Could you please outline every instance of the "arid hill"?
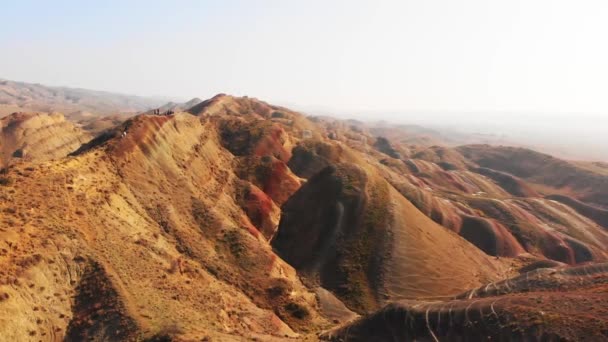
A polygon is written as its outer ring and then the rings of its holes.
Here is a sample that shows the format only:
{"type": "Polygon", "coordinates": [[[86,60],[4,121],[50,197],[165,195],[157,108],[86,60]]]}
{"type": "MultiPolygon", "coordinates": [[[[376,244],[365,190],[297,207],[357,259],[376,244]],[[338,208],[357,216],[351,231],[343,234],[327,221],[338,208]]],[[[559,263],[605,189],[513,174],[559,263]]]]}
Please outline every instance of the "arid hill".
{"type": "Polygon", "coordinates": [[[62,114],[56,113],[51,114],[41,113],[14,113],[0,120],[0,168],[8,165],[12,162],[25,160],[37,162],[65,157],[90,139],[89,135],[64,118],[62,114]]]}
{"type": "Polygon", "coordinates": [[[186,339],[200,339],[204,337],[274,335],[282,337],[296,335],[295,331],[306,331],[327,323],[317,312],[314,294],[301,285],[292,268],[273,254],[267,241],[235,199],[250,183],[239,179],[233,169],[238,161],[224,149],[212,123],[188,114],[179,114],[171,117],[141,116],[128,121],[119,129],[122,133],[73,157],[28,168],[12,167],[4,177],[12,181],[3,190],[3,228],[0,233],[6,245],[2,257],[2,292],[8,299],[2,302],[3,335],[17,339],[21,336],[37,336],[45,339],[66,335],[69,340],[96,339],[132,339],[138,336],[148,338],[174,335],[186,339]],[[109,297],[95,303],[91,293],[105,291],[109,297]],[[121,335],[106,335],[118,331],[121,335]]]}
{"type": "MultiPolygon", "coordinates": [[[[606,313],[604,293],[608,239],[604,208],[590,198],[586,187],[560,187],[506,166],[485,163],[465,147],[417,146],[354,122],[308,116],[255,99],[221,94],[172,115],[143,114],[104,123],[95,137],[89,137],[58,114],[15,114],[3,119],[0,147],[6,164],[0,176],[0,334],[8,340],[185,341],[266,341],[335,339],[340,340],[444,339],[511,338],[534,336],[570,339],[601,338],[605,332],[606,313]],[[577,325],[585,312],[592,312],[588,325],[577,325]],[[586,311],[592,300],[601,301],[586,311]]],[[[574,168],[583,177],[599,165],[574,168]]]]}
{"type": "Polygon", "coordinates": [[[459,291],[498,277],[500,268],[495,265],[489,257],[450,231],[437,225],[419,211],[384,180],[376,177],[362,167],[352,164],[338,164],[324,169],[312,178],[282,206],[283,213],[278,233],[272,242],[279,255],[312,281],[333,292],[351,308],[360,313],[377,308],[388,301],[404,298],[423,298],[451,296],[459,291]],[[476,265],[475,270],[470,269],[472,264],[476,265]]]}
{"type": "Polygon", "coordinates": [[[592,169],[589,165],[584,166],[579,163],[572,163],[544,154],[527,149],[501,146],[497,147],[484,145],[459,146],[458,150],[468,159],[480,166],[510,173],[515,176],[524,179],[530,183],[539,185],[539,190],[544,193],[549,194],[557,193],[575,198],[588,203],[608,207],[608,175],[599,165],[592,169]]]}
{"type": "Polygon", "coordinates": [[[535,190],[536,186],[510,174],[490,169],[475,166],[463,169],[453,167],[445,168],[431,161],[413,158],[403,158],[399,160],[384,157],[380,170],[394,187],[421,211],[436,222],[456,232],[490,255],[512,257],[529,254],[571,264],[589,261],[603,261],[607,258],[605,247],[608,236],[603,225],[601,210],[582,210],[580,206],[571,207],[558,202],[553,198],[545,198],[535,190]]]}

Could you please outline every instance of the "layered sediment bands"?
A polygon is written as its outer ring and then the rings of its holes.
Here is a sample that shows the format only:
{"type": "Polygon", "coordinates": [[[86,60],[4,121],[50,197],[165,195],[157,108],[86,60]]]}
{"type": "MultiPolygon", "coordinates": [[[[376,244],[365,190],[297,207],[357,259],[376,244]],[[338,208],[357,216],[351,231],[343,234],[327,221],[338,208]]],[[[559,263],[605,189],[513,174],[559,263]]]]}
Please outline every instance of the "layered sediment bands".
{"type": "Polygon", "coordinates": [[[501,272],[501,268],[494,264],[487,255],[473,245],[464,240],[455,233],[440,226],[421,213],[408,201],[401,196],[393,188],[389,188],[390,208],[389,214],[391,218],[390,228],[390,254],[383,259],[383,291],[383,296],[391,300],[422,298],[440,298],[453,295],[463,288],[469,288],[476,283],[484,283],[490,279],[496,279],[501,272]],[[470,268],[470,264],[476,264],[475,271],[470,268]]]}
{"type": "Polygon", "coordinates": [[[289,137],[281,125],[265,120],[252,120],[251,118],[236,117],[222,119],[219,123],[219,127],[222,145],[237,156],[255,155],[260,156],[270,155],[286,163],[291,157],[291,142],[289,137]]]}
{"type": "MultiPolygon", "coordinates": [[[[85,318],[103,309],[114,323],[113,312],[126,314],[115,320],[133,320],[144,338],[156,336],[187,340],[200,340],[206,337],[223,340],[296,336],[328,323],[318,312],[315,295],[301,284],[292,268],[273,253],[264,235],[266,228],[257,229],[236,199],[238,186],[241,182],[235,171],[236,157],[222,147],[214,123],[188,114],[178,114],[165,117],[137,116],[120,128],[127,134],[109,137],[72,157],[37,165],[14,165],[2,177],[11,180],[0,187],[0,206],[0,238],[14,247],[0,253],[1,276],[0,293],[8,298],[0,301],[0,315],[3,336],[15,337],[36,336],[43,340],[59,340],[65,338],[73,314],[78,316],[69,329],[72,336],[102,336],[113,323],[94,318],[91,324],[85,318]],[[100,309],[77,293],[107,291],[109,298],[116,294],[117,301],[101,302],[100,309]],[[89,271],[81,264],[89,258],[96,261],[104,271],[89,271]],[[90,274],[101,285],[103,289],[96,289],[92,280],[80,281],[80,274],[90,274]],[[20,263],[19,269],[14,269],[16,257],[33,256],[20,263]]],[[[126,334],[130,329],[119,329],[126,334]]]]}
{"type": "Polygon", "coordinates": [[[224,94],[218,94],[212,98],[201,102],[187,110],[188,112],[194,115],[207,116],[215,116],[220,117],[233,116],[252,115],[258,118],[270,118],[274,107],[256,99],[245,97],[235,97],[224,94]]]}
{"type": "MultiPolygon", "coordinates": [[[[462,209],[455,206],[454,203],[446,199],[443,199],[433,194],[432,192],[415,186],[410,183],[403,182],[395,183],[393,185],[403,196],[418,208],[423,213],[437,223],[455,232],[459,232],[462,225],[462,209]]],[[[474,214],[470,211],[463,211],[467,214],[474,214]]]]}
{"type": "MultiPolygon", "coordinates": [[[[216,114],[202,115],[210,120],[217,128],[221,145],[239,158],[237,172],[240,178],[249,181],[266,193],[279,207],[300,187],[300,179],[294,175],[286,164],[292,156],[292,139],[284,128],[282,124],[260,118],[270,117],[268,105],[252,101],[249,106],[243,106],[248,102],[240,103],[241,100],[235,100],[240,105],[230,115],[222,116],[216,114]]],[[[219,97],[216,101],[227,103],[233,103],[228,101],[232,97],[219,97]]],[[[218,103],[205,105],[207,109],[204,113],[218,106],[218,103]]]]}
{"type": "Polygon", "coordinates": [[[263,156],[239,157],[239,165],[237,169],[237,175],[242,179],[249,181],[261,189],[279,206],[283,204],[293,193],[298,190],[301,185],[300,179],[292,173],[288,166],[283,161],[268,155],[263,156]]]}
{"type": "Polygon", "coordinates": [[[415,153],[412,157],[416,159],[420,159],[431,162],[437,164],[447,171],[452,170],[465,170],[468,164],[464,157],[454,149],[441,146],[432,146],[421,151],[415,153]]]}
{"type": "Polygon", "coordinates": [[[589,205],[570,197],[561,195],[551,195],[546,197],[548,199],[560,202],[572,208],[582,215],[592,220],[603,227],[608,229],[608,210],[603,209],[593,206],[589,205]]]}
{"type": "MultiPolygon", "coordinates": [[[[539,198],[514,198],[495,191],[491,193],[481,192],[469,194],[456,192],[440,187],[433,182],[434,176],[420,178],[413,175],[402,177],[388,171],[386,176],[398,191],[427,216],[443,226],[460,234],[490,255],[513,257],[524,251],[571,264],[589,261],[606,261],[606,254],[603,246],[608,243],[606,231],[592,220],[566,205],[550,200],[539,198]],[[487,243],[489,238],[497,243],[487,243]],[[465,220],[468,227],[463,230],[465,220]]],[[[421,167],[425,167],[436,175],[444,172],[426,163],[416,163],[421,167]]],[[[387,165],[391,170],[395,170],[397,166],[387,165]]]]}
{"type": "Polygon", "coordinates": [[[524,250],[508,230],[500,224],[483,218],[468,216],[464,216],[460,230],[460,235],[489,255],[498,256],[514,257],[524,252],[524,250]]]}
{"type": "Polygon", "coordinates": [[[386,301],[402,298],[415,298],[453,295],[472,285],[497,277],[498,269],[483,253],[451,232],[437,225],[421,213],[386,182],[369,175],[361,168],[341,164],[334,167],[328,167],[313,177],[284,204],[282,217],[278,232],[272,243],[279,255],[309,278],[335,294],[350,308],[358,312],[364,312],[377,307],[386,301]],[[476,271],[471,271],[470,264],[478,265],[476,271]]]}
{"type": "MultiPolygon", "coordinates": [[[[190,109],[193,114],[137,115],[78,148],[68,157],[37,163],[28,161],[27,147],[11,157],[22,160],[0,170],[0,332],[4,339],[45,341],[95,339],[185,340],[317,340],[317,333],[336,324],[347,324],[332,331],[333,338],[420,340],[536,339],[605,340],[606,266],[566,268],[562,265],[607,260],[608,234],[602,208],[580,202],[594,183],[585,184],[569,180],[579,188],[561,187],[557,193],[567,197],[542,198],[557,188],[529,181],[544,176],[516,174],[499,167],[484,170],[474,155],[469,161],[454,148],[412,146],[386,128],[384,153],[373,148],[375,139],[365,123],[309,117],[253,99],[219,95],[190,109]],[[368,314],[394,301],[398,303],[351,323],[359,314],[368,314]]],[[[56,127],[49,116],[16,116],[4,127],[12,134],[0,144],[14,155],[14,132],[22,132],[39,147],[63,151],[49,132],[65,132],[63,122],[56,127]]],[[[600,166],[576,164],[589,172],[604,173],[600,166]]],[[[525,159],[519,167],[530,168],[525,159]]]]}
{"type": "Polygon", "coordinates": [[[476,168],[474,172],[487,176],[495,181],[504,189],[514,196],[519,197],[537,197],[540,195],[521,180],[507,173],[501,172],[487,168],[476,168]]]}
{"type": "Polygon", "coordinates": [[[237,201],[239,204],[247,214],[251,222],[264,236],[269,241],[274,235],[278,226],[281,212],[279,207],[275,203],[268,195],[256,186],[249,183],[243,182],[239,187],[239,191],[237,194],[237,201]]]}
{"type": "Polygon", "coordinates": [[[38,162],[65,157],[91,138],[87,134],[70,122],[65,120],[62,114],[55,113],[51,114],[39,113],[14,113],[0,120],[0,168],[9,164],[13,161],[24,160],[38,162]]]}
{"type": "Polygon", "coordinates": [[[476,216],[474,211],[459,204],[448,200],[439,198],[431,192],[421,189],[417,189],[405,183],[395,184],[395,188],[417,207],[421,211],[435,222],[457,233],[487,254],[493,256],[499,256],[514,257],[526,251],[507,228],[498,221],[482,217],[476,216]]]}
{"type": "Polygon", "coordinates": [[[418,340],[422,341],[517,340],[535,341],[566,340],[604,340],[608,338],[608,266],[600,265],[558,269],[540,269],[509,280],[491,284],[463,294],[452,300],[440,302],[402,301],[390,304],[375,313],[322,334],[321,339],[336,341],[403,341],[418,340]]]}
{"type": "Polygon", "coordinates": [[[544,256],[557,261],[572,264],[594,260],[601,261],[606,259],[606,254],[603,247],[608,241],[608,236],[604,230],[596,224],[568,207],[556,202],[542,199],[532,199],[502,200],[482,198],[467,198],[466,203],[471,207],[481,211],[484,215],[502,223],[517,240],[526,251],[544,256]]]}
{"type": "Polygon", "coordinates": [[[404,161],[411,174],[410,177],[414,179],[416,184],[424,184],[420,186],[429,190],[437,190],[456,193],[476,195],[489,195],[497,197],[509,197],[509,193],[499,185],[487,178],[477,173],[465,170],[456,169],[447,171],[439,165],[432,162],[419,159],[408,159],[404,161]]]}
{"type": "MultiPolygon", "coordinates": [[[[141,203],[146,203],[146,212],[158,223],[165,233],[176,240],[179,252],[206,267],[208,271],[220,280],[239,288],[260,308],[276,310],[293,327],[306,327],[319,318],[314,311],[314,297],[301,287],[289,266],[275,256],[265,241],[271,236],[273,227],[254,227],[235,199],[241,179],[234,171],[238,163],[232,155],[223,150],[214,129],[214,123],[193,116],[177,114],[168,121],[145,118],[132,124],[125,138],[118,141],[109,149],[113,154],[120,153],[120,158],[115,160],[124,181],[141,203]],[[281,297],[268,297],[264,295],[266,287],[273,287],[277,279],[287,279],[286,290],[298,289],[299,295],[288,300],[281,297]],[[302,307],[308,314],[299,318],[282,312],[289,303],[302,307]],[[128,139],[146,142],[145,146],[133,145],[128,139]],[[162,196],[155,194],[161,188],[162,196]],[[179,189],[178,193],[169,189],[179,189]]],[[[271,167],[277,163],[286,165],[280,161],[269,156],[271,167]]],[[[269,178],[275,176],[274,168],[270,168],[269,178]]],[[[267,201],[262,194],[257,194],[260,201],[267,201]]],[[[262,209],[262,218],[271,213],[262,209]]],[[[274,195],[270,190],[267,195],[274,195]]]]}
{"type": "Polygon", "coordinates": [[[482,167],[505,172],[525,180],[530,183],[542,185],[543,192],[550,194],[565,194],[581,201],[606,207],[608,206],[608,187],[607,176],[577,165],[548,155],[523,148],[500,146],[478,145],[467,145],[456,148],[459,152],[472,162],[482,167]]]}
{"type": "Polygon", "coordinates": [[[351,148],[347,147],[340,143],[331,142],[313,139],[301,141],[292,149],[292,157],[287,164],[293,172],[300,177],[307,179],[313,176],[325,168],[332,165],[343,163],[360,164],[363,162],[361,156],[357,154],[351,148]]]}

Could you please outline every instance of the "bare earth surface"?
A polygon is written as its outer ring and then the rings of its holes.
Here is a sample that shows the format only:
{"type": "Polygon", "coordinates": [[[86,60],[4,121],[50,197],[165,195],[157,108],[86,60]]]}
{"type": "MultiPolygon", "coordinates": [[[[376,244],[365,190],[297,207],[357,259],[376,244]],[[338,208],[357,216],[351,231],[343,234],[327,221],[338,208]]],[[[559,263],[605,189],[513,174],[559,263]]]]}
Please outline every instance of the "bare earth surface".
{"type": "Polygon", "coordinates": [[[365,124],[304,115],[251,98],[219,95],[209,100],[151,106],[170,113],[156,116],[146,108],[135,108],[142,114],[127,118],[118,117],[82,124],[89,115],[82,111],[66,119],[62,114],[22,112],[5,115],[0,127],[0,336],[7,341],[244,341],[314,341],[320,339],[341,341],[448,340],[608,340],[608,267],[607,174],[601,164],[572,163],[525,149],[479,145],[458,147],[432,146],[418,135],[425,132],[417,127],[369,128],[365,124]]]}

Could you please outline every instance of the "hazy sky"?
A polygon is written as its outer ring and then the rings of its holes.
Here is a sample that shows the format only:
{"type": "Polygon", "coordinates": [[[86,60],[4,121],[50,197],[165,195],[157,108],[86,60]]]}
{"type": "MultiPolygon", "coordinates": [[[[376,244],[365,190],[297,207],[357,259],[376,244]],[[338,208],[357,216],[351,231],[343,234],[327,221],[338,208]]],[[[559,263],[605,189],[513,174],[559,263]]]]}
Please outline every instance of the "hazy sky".
{"type": "Polygon", "coordinates": [[[183,98],[208,97],[219,92],[253,96],[274,102],[342,111],[513,111],[559,113],[571,112],[600,117],[608,113],[608,1],[515,0],[325,1],[59,1],[20,1],[3,1],[0,5],[0,77],[15,80],[107,90],[142,95],[165,95],[183,98]]]}

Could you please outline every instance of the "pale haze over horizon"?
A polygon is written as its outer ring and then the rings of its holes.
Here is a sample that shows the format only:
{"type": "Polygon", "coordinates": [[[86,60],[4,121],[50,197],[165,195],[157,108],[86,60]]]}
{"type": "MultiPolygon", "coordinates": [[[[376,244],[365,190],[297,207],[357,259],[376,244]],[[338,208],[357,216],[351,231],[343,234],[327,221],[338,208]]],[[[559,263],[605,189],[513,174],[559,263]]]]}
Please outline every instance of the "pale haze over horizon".
{"type": "Polygon", "coordinates": [[[346,113],[361,117],[384,113],[376,118],[397,121],[414,113],[438,113],[416,121],[454,125],[482,124],[487,118],[518,113],[508,122],[492,120],[494,126],[522,126],[518,134],[527,135],[525,120],[530,120],[538,132],[548,120],[554,129],[547,139],[572,130],[579,139],[570,143],[603,148],[608,159],[608,141],[602,132],[608,123],[608,45],[604,43],[608,28],[608,2],[555,0],[505,1],[472,0],[464,1],[170,1],[26,1],[2,3],[0,14],[0,41],[4,50],[0,57],[0,78],[51,85],[77,87],[147,96],[196,97],[206,98],[220,92],[253,96],[271,102],[327,112],[346,113]]]}

